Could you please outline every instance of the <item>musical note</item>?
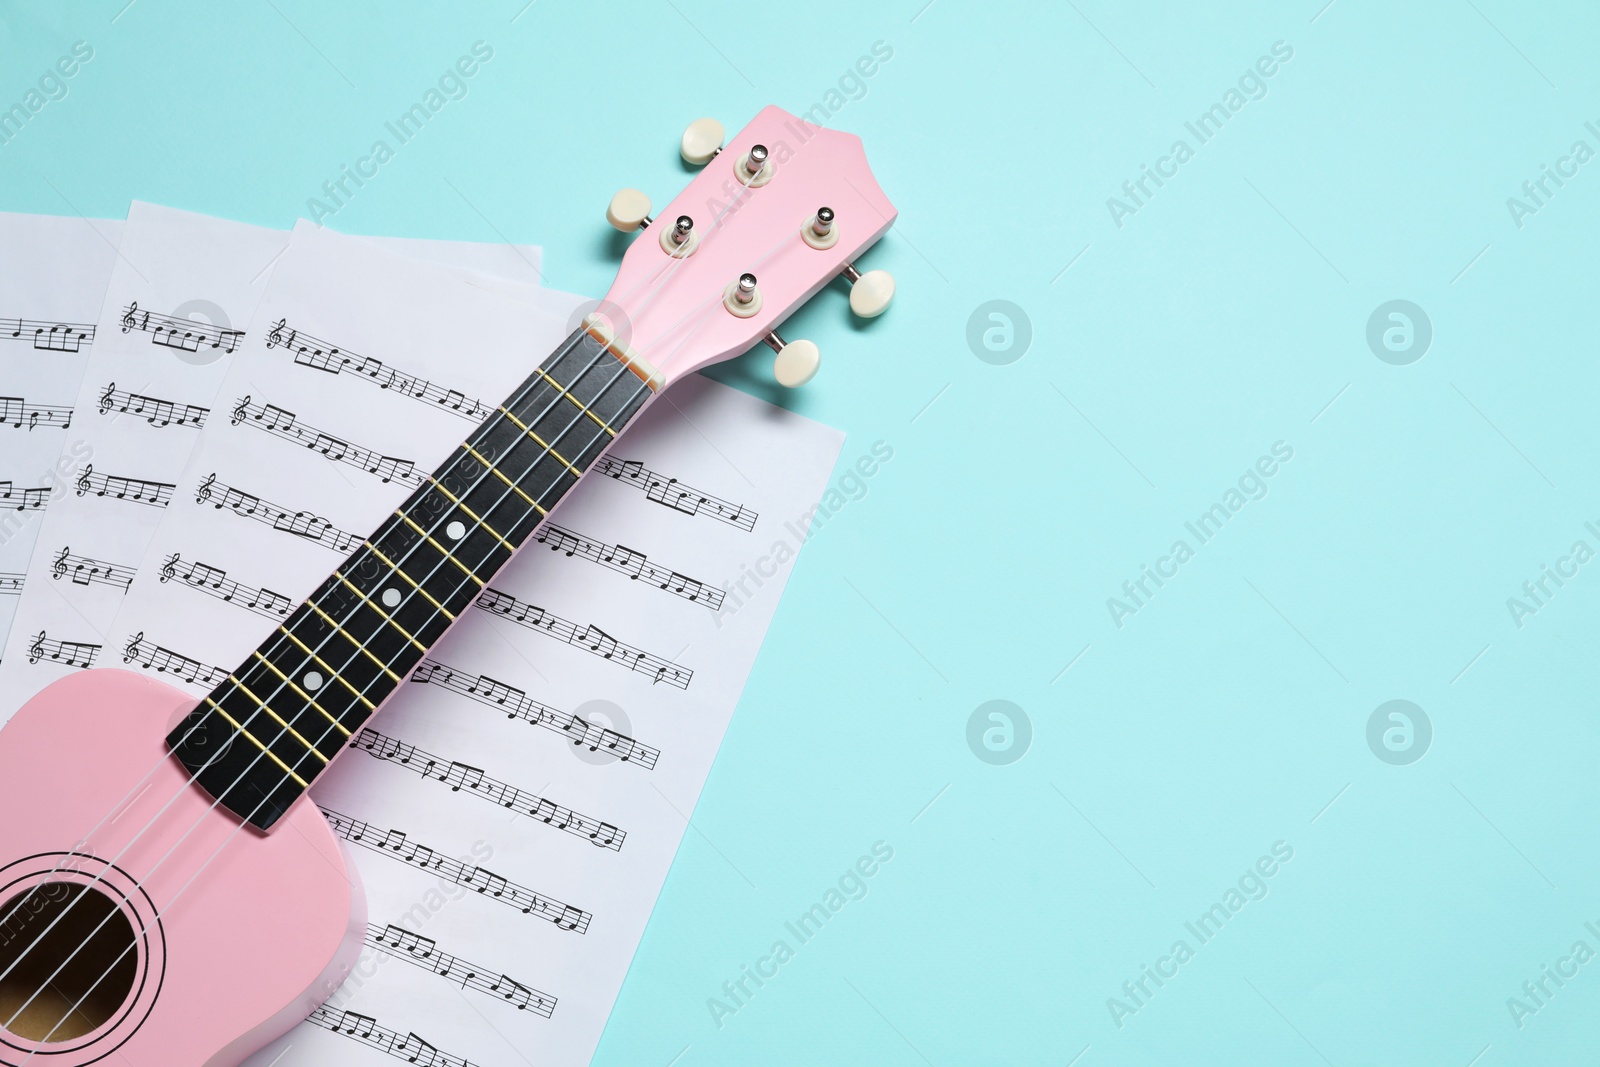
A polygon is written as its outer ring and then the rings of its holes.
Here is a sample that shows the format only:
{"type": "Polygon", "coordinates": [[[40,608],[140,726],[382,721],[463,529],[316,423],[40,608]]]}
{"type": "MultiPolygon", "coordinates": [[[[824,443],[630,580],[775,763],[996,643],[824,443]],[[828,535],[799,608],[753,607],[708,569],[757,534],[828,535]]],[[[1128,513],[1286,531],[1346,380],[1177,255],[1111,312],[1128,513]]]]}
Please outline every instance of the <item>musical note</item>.
{"type": "Polygon", "coordinates": [[[52,490],[51,486],[31,488],[18,488],[10,481],[0,481],[0,510],[7,509],[20,511],[43,510],[48,503],[52,490]]]}
{"type": "Polygon", "coordinates": [[[581,934],[586,933],[592,917],[587,912],[544,895],[493,872],[437,854],[431,847],[409,842],[405,833],[395,830],[380,831],[370,825],[324,807],[323,812],[338,835],[353,844],[378,852],[472,890],[488,899],[557,925],[563,929],[581,934]]]}
{"type": "Polygon", "coordinates": [[[34,664],[46,660],[64,665],[70,668],[87,668],[93,666],[102,646],[94,643],[51,639],[42,629],[30,642],[26,653],[29,664],[34,664]]]}
{"type": "Polygon", "coordinates": [[[751,532],[759,515],[752,510],[720,499],[644,468],[640,461],[625,461],[602,455],[594,468],[601,474],[645,492],[647,499],[688,515],[704,515],[751,532]]]}
{"type": "Polygon", "coordinates": [[[254,520],[343,554],[348,554],[363,542],[360,536],[335,528],[325,519],[303,511],[293,511],[218,481],[214,471],[199,484],[196,494],[197,503],[210,503],[217,509],[227,509],[241,517],[254,520]]]}
{"type": "Polygon", "coordinates": [[[368,728],[364,728],[349,741],[350,747],[378,759],[406,767],[423,778],[448,785],[455,792],[466,792],[509,810],[524,814],[554,828],[585,839],[599,847],[619,852],[627,835],[615,826],[581,814],[486,775],[484,770],[437,756],[368,728]]]}
{"type": "Polygon", "coordinates": [[[390,390],[421,401],[477,425],[486,420],[495,410],[495,406],[468,397],[463,393],[388,367],[379,360],[350,353],[301,331],[291,329],[286,340],[283,335],[287,320],[279,320],[271,329],[267,345],[269,349],[280,346],[293,353],[295,364],[335,375],[348,372],[360,380],[369,381],[382,390],[390,390]]]}
{"type": "Polygon", "coordinates": [[[57,323],[19,318],[0,318],[0,340],[28,341],[34,350],[68,354],[81,352],[82,347],[92,345],[96,328],[92,325],[57,323]]]}
{"type": "Polygon", "coordinates": [[[369,923],[365,938],[365,945],[390,957],[411,964],[461,986],[513,1005],[518,1010],[531,1011],[545,1018],[551,1018],[558,1001],[555,997],[532,988],[492,969],[467,962],[453,955],[439,951],[436,942],[392,923],[381,928],[369,923]]]}
{"type": "Polygon", "coordinates": [[[182,680],[212,688],[220,684],[229,675],[226,670],[177,653],[145,639],[142,631],[129,638],[122,653],[123,662],[160,673],[169,673],[182,680]]]}
{"type": "Polygon", "coordinates": [[[227,328],[186,318],[156,314],[140,309],[135,301],[126,307],[121,322],[122,332],[126,334],[134,330],[150,333],[153,344],[189,352],[197,352],[203,346],[229,353],[235,352],[239,340],[244,336],[244,331],[227,328]]]}
{"type": "Polygon", "coordinates": [[[116,389],[115,382],[110,382],[99,395],[98,408],[102,415],[114,410],[119,413],[127,413],[143,419],[158,428],[169,426],[203,428],[209,409],[191,404],[180,404],[172,401],[116,389]]]}
{"type": "Polygon", "coordinates": [[[95,474],[92,464],[85,466],[76,484],[76,495],[81,497],[92,491],[99,496],[164,508],[168,505],[176,486],[172,484],[117,475],[95,474]]]}
{"type": "Polygon", "coordinates": [[[227,578],[226,571],[198,561],[184,561],[175,553],[167,557],[161,570],[159,580],[165,584],[175,578],[188,587],[268,618],[280,621],[288,619],[293,605],[287,597],[267,589],[249,586],[227,578]]]}
{"type": "Polygon", "coordinates": [[[535,534],[535,540],[556,552],[585,559],[693,602],[705,605],[713,611],[720,610],[725,596],[724,591],[666,568],[649,562],[645,554],[621,545],[610,545],[590,539],[567,529],[546,522],[535,534]]]}
{"type": "Polygon", "coordinates": [[[73,584],[84,586],[98,584],[121,588],[126,595],[136,572],[136,568],[71,553],[70,548],[64,546],[52,561],[51,576],[55,581],[67,576],[73,584]]]}
{"type": "Polygon", "coordinates": [[[30,403],[23,397],[0,397],[0,425],[19,429],[25,427],[31,431],[42,425],[48,427],[70,428],[72,411],[71,406],[55,406],[30,403]]]}
{"type": "Polygon", "coordinates": [[[340,1011],[325,1005],[317,1008],[308,1018],[308,1022],[330,1032],[349,1038],[368,1047],[409,1063],[432,1067],[477,1067],[473,1063],[462,1057],[443,1053],[413,1033],[403,1034],[380,1026],[375,1018],[348,1011],[340,1011]]]}
{"type": "Polygon", "coordinates": [[[276,406],[255,404],[250,396],[244,396],[234,407],[230,421],[236,425],[243,423],[304,446],[323,455],[331,461],[344,463],[377,475],[385,483],[395,481],[415,488],[421,486],[424,479],[415,469],[413,461],[384,456],[301,423],[294,414],[276,406]]]}
{"type": "Polygon", "coordinates": [[[654,684],[662,682],[687,690],[694,672],[671,661],[622,643],[592,624],[579,629],[578,625],[550,614],[543,609],[520,601],[508,594],[486,587],[476,600],[477,607],[492,614],[505,618],[626,667],[632,671],[650,676],[654,684]]]}
{"type": "Polygon", "coordinates": [[[20,594],[23,590],[25,577],[24,573],[6,572],[0,572],[0,595],[20,594]]]}
{"type": "Polygon", "coordinates": [[[655,767],[661,752],[614,731],[591,724],[576,716],[559,711],[529,698],[525,692],[488,677],[472,675],[432,660],[425,660],[412,672],[411,679],[414,683],[431,684],[464,696],[476,702],[504,712],[508,719],[519,719],[533,725],[562,735],[575,745],[581,745],[593,751],[604,750],[622,762],[631,763],[650,769],[655,767]]]}

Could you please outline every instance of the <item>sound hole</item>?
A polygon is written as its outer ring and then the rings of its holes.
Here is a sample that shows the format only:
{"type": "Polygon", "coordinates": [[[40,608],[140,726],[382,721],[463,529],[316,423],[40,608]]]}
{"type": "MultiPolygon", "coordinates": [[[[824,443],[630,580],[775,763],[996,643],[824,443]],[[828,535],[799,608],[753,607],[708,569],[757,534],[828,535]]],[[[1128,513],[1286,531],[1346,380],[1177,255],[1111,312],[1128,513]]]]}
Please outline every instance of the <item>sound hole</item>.
{"type": "Polygon", "coordinates": [[[25,1040],[60,1043],[87,1034],[110,1020],[132,991],[137,971],[136,937],[130,921],[112,899],[97,890],[72,883],[56,882],[41,884],[0,904],[0,1021],[0,1026],[25,1040]]]}

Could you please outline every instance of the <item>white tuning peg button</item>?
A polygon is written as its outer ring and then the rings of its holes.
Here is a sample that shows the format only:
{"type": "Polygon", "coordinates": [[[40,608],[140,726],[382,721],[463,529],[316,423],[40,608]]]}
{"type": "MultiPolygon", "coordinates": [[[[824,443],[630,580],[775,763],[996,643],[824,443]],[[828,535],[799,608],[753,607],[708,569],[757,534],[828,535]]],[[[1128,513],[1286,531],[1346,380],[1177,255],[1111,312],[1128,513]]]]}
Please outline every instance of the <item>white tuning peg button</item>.
{"type": "Polygon", "coordinates": [[[879,269],[856,275],[852,268],[848,273],[854,275],[849,301],[852,312],[861,318],[873,318],[882,314],[889,306],[895,294],[895,280],[889,272],[879,269]]]}
{"type": "Polygon", "coordinates": [[[784,344],[778,350],[774,363],[774,373],[779,384],[789,388],[801,387],[814,377],[820,367],[820,350],[816,344],[808,340],[798,340],[784,344]]]}
{"type": "Polygon", "coordinates": [[[723,125],[714,118],[702,118],[696,120],[689,125],[682,136],[680,150],[683,160],[697,166],[706,164],[716,155],[724,143],[725,131],[723,125]]]}
{"type": "Polygon", "coordinates": [[[606,212],[606,218],[610,225],[622,232],[632,232],[639,229],[650,221],[651,201],[645,193],[633,188],[623,188],[613,196],[606,212]]]}

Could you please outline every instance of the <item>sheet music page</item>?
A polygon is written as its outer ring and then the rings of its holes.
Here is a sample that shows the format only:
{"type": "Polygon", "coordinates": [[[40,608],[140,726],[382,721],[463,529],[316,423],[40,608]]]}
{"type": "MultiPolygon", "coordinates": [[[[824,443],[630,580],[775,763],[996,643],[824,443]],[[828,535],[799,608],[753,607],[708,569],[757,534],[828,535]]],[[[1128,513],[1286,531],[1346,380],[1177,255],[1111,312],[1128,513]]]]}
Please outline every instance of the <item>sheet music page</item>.
{"type": "MultiPolygon", "coordinates": [[[[72,670],[109,664],[103,637],[126,593],[201,429],[213,418],[212,399],[245,336],[245,327],[290,234],[135,201],[131,208],[117,259],[94,320],[95,340],[70,409],[71,437],[62,474],[65,490],[49,503],[21,584],[31,594],[20,598],[0,662],[0,724],[43,687],[72,670]]],[[[527,282],[538,278],[539,249],[375,237],[371,240],[410,255],[501,272],[524,283],[515,290],[537,300],[527,282]]]]}
{"type": "Polygon", "coordinates": [[[69,466],[58,467],[58,458],[78,439],[73,432],[74,406],[94,339],[94,325],[103,301],[124,227],[121,221],[0,213],[0,500],[0,648],[4,643],[23,592],[28,564],[48,505],[67,491],[69,466]]]}
{"type": "MultiPolygon", "coordinates": [[[[696,376],[645,410],[620,438],[614,458],[567,495],[539,537],[526,545],[313,790],[359,870],[369,901],[367,942],[354,975],[310,1020],[249,1061],[257,1067],[316,1067],[392,1061],[458,1065],[589,1063],[843,441],[840,433],[696,376]],[[573,635],[592,626],[664,667],[645,674],[573,635]]],[[[403,459],[431,471],[473,427],[429,395],[382,388],[351,368],[371,359],[389,373],[495,405],[566,335],[566,321],[507,306],[450,278],[314,231],[300,234],[278,267],[216,407],[240,416],[210,421],[114,629],[112,656],[199,696],[248,655],[363,537],[411,493],[411,486],[371,457],[403,459]],[[305,448],[298,431],[325,435],[323,447],[305,448]],[[331,346],[340,348],[339,374],[324,369],[331,346]]]]}

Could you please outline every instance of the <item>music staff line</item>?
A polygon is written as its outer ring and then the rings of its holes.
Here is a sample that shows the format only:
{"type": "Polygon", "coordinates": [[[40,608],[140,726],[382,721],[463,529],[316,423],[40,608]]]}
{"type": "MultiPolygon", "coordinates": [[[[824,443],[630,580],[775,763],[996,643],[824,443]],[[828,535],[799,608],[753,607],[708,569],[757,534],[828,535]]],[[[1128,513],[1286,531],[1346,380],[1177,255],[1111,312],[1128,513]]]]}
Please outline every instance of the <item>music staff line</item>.
{"type": "Polygon", "coordinates": [[[446,412],[476,424],[482,423],[495,411],[494,406],[467,396],[461,391],[447,388],[387,366],[382,361],[348,352],[292,327],[285,337],[286,319],[279,319],[268,334],[265,347],[269,350],[280,346],[293,354],[295,364],[335,375],[348,371],[357,377],[371,382],[381,389],[426,402],[446,412]]]}
{"type": "Polygon", "coordinates": [[[143,638],[145,634],[141,631],[129,638],[122,652],[123,662],[160,673],[168,673],[179,679],[213,689],[228,677],[228,671],[158,645],[143,638]]]}
{"type": "Polygon", "coordinates": [[[20,595],[23,589],[26,574],[13,572],[0,572],[0,595],[20,595]]]}
{"type": "Polygon", "coordinates": [[[504,618],[650,677],[653,684],[663,682],[686,691],[694,675],[692,670],[619,641],[592,624],[582,627],[505,593],[486,587],[474,602],[477,607],[493,615],[504,618]]]}
{"type": "Polygon", "coordinates": [[[627,835],[616,826],[583,815],[488,776],[483,769],[443,758],[368,728],[364,728],[348,742],[350,748],[365,752],[376,759],[393,763],[417,773],[423,778],[449,785],[454,792],[465,792],[539,821],[556,829],[587,840],[598,847],[619,851],[627,835]]]}
{"type": "Polygon", "coordinates": [[[592,918],[588,912],[537,892],[480,867],[440,855],[432,847],[409,841],[406,832],[390,829],[384,830],[323,807],[323,812],[338,835],[350,843],[391,857],[421,870],[437,874],[453,883],[472,890],[489,899],[551,923],[567,932],[586,933],[592,918]]]}
{"type": "Polygon", "coordinates": [[[391,1056],[422,1067],[478,1067],[465,1058],[440,1052],[437,1048],[412,1032],[404,1034],[379,1026],[375,1018],[348,1011],[340,1011],[322,1004],[306,1020],[312,1024],[336,1034],[347,1037],[391,1056]]]}
{"type": "Polygon", "coordinates": [[[235,351],[244,331],[169,315],[163,315],[140,309],[136,301],[126,306],[121,322],[122,333],[126,334],[135,330],[150,333],[153,344],[194,353],[202,347],[209,347],[229,354],[235,351]]]}
{"type": "Polygon", "coordinates": [[[36,664],[46,659],[52,662],[62,663],[71,668],[88,668],[93,666],[102,646],[96,643],[71,641],[49,638],[46,631],[41,630],[30,643],[26,653],[29,664],[36,664]]]}
{"type": "Polygon", "coordinates": [[[64,546],[52,561],[51,576],[54,581],[68,576],[73,584],[84,586],[99,584],[120,588],[126,594],[136,573],[135,568],[79,555],[72,554],[69,546],[64,546]]]}
{"type": "Polygon", "coordinates": [[[214,471],[196,489],[196,502],[200,504],[212,503],[219,510],[225,508],[240,516],[318,544],[341,554],[348,554],[363,542],[361,537],[333,526],[328,520],[306,511],[293,511],[218,481],[214,471]]]}
{"type": "Polygon", "coordinates": [[[98,400],[98,411],[103,415],[114,409],[119,413],[127,413],[144,419],[156,428],[170,426],[203,428],[209,409],[195,405],[186,404],[116,389],[116,382],[107,383],[98,400]]]}
{"type": "Polygon", "coordinates": [[[73,410],[70,406],[58,406],[35,403],[31,404],[23,397],[0,396],[0,424],[16,429],[26,427],[30,432],[40,426],[66,429],[70,427],[73,410]]]}
{"type": "Polygon", "coordinates": [[[17,488],[11,480],[0,481],[0,510],[8,509],[20,511],[43,510],[49,501],[53,486],[17,488]]]}
{"type": "Polygon", "coordinates": [[[386,456],[300,423],[294,413],[273,405],[254,404],[248,395],[239,400],[232,412],[230,422],[234,425],[246,424],[319,453],[331,461],[353,466],[379,477],[384,482],[396,481],[413,488],[420,487],[424,479],[411,460],[386,456]]]}
{"type": "Polygon", "coordinates": [[[21,318],[0,318],[0,340],[27,340],[35,350],[63,353],[78,353],[85,345],[92,345],[95,333],[94,325],[61,323],[44,320],[33,320],[21,318]]]}
{"type": "Polygon", "coordinates": [[[725,596],[724,591],[665,567],[650,563],[645,554],[618,544],[612,545],[590,539],[565,528],[546,523],[536,533],[535,540],[556,552],[585,559],[693,602],[704,604],[714,611],[720,610],[725,596]]]}
{"type": "Polygon", "coordinates": [[[76,495],[81,497],[91,492],[100,497],[108,497],[165,509],[170,502],[176,484],[140,479],[118,475],[96,474],[92,464],[87,464],[83,469],[76,483],[76,495]]]}
{"type": "Polygon", "coordinates": [[[411,682],[434,685],[504,712],[508,719],[518,719],[559,734],[577,746],[587,747],[591,751],[604,751],[622,761],[653,770],[661,751],[614,731],[588,722],[575,715],[562,712],[531,699],[524,691],[483,675],[474,675],[426,658],[412,673],[411,682]]]}
{"type": "Polygon", "coordinates": [[[551,1019],[558,999],[516,981],[502,973],[470,963],[438,950],[436,941],[391,924],[381,928],[368,923],[365,941],[368,946],[393,958],[413,964],[448,980],[459,981],[463,989],[471,989],[506,1001],[520,1010],[526,1010],[551,1019]]]}
{"type": "Polygon", "coordinates": [[[616,459],[610,456],[601,456],[595,467],[596,472],[644,492],[647,499],[687,515],[703,515],[751,532],[759,515],[751,509],[721,499],[645,468],[641,461],[616,459]]]}
{"type": "Polygon", "coordinates": [[[228,578],[225,570],[194,560],[184,561],[179,553],[173,553],[166,558],[159,574],[159,581],[165,583],[175,580],[188,587],[268,618],[280,621],[288,618],[293,606],[288,597],[263,587],[253,587],[228,578]]]}

